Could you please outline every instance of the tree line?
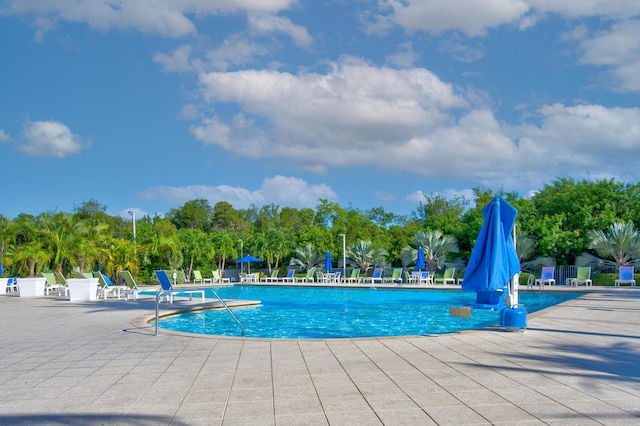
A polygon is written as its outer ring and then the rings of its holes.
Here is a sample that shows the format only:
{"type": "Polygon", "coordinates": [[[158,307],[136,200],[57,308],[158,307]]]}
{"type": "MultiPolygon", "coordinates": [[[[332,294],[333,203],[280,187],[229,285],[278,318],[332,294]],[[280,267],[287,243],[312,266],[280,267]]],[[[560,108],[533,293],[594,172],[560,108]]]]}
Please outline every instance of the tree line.
{"type": "Polygon", "coordinates": [[[107,207],[94,200],[83,202],[70,212],[44,212],[38,215],[22,214],[10,219],[0,214],[0,260],[4,267],[4,276],[32,276],[44,271],[100,270],[113,278],[122,270],[129,270],[143,282],[151,279],[153,269],[175,269],[184,271],[188,277],[193,269],[204,271],[228,269],[244,253],[263,259],[263,263],[253,266],[269,272],[273,269],[295,267],[302,271],[323,264],[326,251],[332,254],[336,267],[342,268],[343,233],[346,249],[347,266],[360,268],[364,272],[373,267],[411,267],[418,247],[423,247],[429,269],[435,272],[450,263],[464,268],[483,222],[482,209],[494,196],[501,196],[517,209],[517,248],[524,269],[534,269],[543,264],[567,265],[606,262],[614,266],[633,264],[640,258],[640,238],[637,231],[640,220],[640,185],[606,180],[593,181],[559,178],[528,197],[523,197],[515,193],[481,188],[473,188],[474,200],[457,197],[448,199],[439,194],[425,193],[425,201],[408,215],[397,215],[380,207],[364,210],[343,206],[322,198],[314,209],[282,207],[273,204],[236,210],[229,202],[219,202],[212,206],[204,199],[191,200],[165,214],[137,218],[135,242],[131,222],[128,218],[106,214],[107,207]]]}

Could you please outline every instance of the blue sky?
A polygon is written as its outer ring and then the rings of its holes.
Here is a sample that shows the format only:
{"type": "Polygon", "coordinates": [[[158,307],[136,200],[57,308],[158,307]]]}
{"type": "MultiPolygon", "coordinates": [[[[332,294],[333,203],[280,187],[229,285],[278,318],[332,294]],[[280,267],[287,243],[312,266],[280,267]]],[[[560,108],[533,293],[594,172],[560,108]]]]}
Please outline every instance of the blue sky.
{"type": "Polygon", "coordinates": [[[0,0],[0,153],[4,174],[0,213],[12,218],[21,212],[68,211],[92,198],[107,206],[108,213],[127,217],[127,210],[135,210],[138,216],[165,212],[195,198],[229,202],[237,209],[274,203],[283,207],[315,207],[319,197],[362,210],[377,207],[399,214],[411,214],[426,193],[470,196],[471,188],[503,189],[526,195],[561,176],[579,180],[609,178],[636,183],[640,172],[640,0],[379,0],[157,0],[0,0]]]}

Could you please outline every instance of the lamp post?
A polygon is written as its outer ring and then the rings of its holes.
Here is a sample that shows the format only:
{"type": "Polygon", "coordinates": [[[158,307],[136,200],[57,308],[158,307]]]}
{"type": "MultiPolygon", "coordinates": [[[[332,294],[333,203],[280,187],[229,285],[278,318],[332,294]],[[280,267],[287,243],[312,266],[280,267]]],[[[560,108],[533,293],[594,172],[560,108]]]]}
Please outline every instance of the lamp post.
{"type": "Polygon", "coordinates": [[[343,233],[338,235],[342,237],[343,247],[343,272],[342,274],[344,279],[346,280],[346,234],[343,233]]]}
{"type": "Polygon", "coordinates": [[[131,210],[129,210],[128,213],[129,214],[132,216],[132,223],[133,241],[135,245],[136,239],[136,219],[135,212],[131,210]]]}
{"type": "MultiPolygon", "coordinates": [[[[239,257],[243,258],[244,257],[243,252],[243,241],[241,238],[239,241],[241,245],[241,256],[239,257]]],[[[243,262],[241,262],[241,273],[243,273],[243,262]]]]}

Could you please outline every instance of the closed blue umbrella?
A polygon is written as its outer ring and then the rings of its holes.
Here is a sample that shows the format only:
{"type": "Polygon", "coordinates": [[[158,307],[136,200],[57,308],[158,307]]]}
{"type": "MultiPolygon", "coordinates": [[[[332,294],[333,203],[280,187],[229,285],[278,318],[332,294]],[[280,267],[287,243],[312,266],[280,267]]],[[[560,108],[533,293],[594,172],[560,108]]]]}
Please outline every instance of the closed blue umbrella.
{"type": "Polygon", "coordinates": [[[511,233],[518,211],[500,197],[496,197],[482,209],[484,221],[473,250],[465,273],[462,285],[463,290],[478,292],[476,304],[480,307],[499,307],[503,305],[502,297],[509,284],[509,280],[520,271],[520,265],[511,233]]]}
{"type": "Polygon", "coordinates": [[[331,255],[329,251],[327,251],[325,255],[325,270],[329,272],[332,270],[332,264],[331,255]]]}
{"type": "Polygon", "coordinates": [[[416,269],[417,269],[421,271],[426,268],[425,267],[424,251],[422,247],[419,247],[417,254],[416,265],[416,269]]]}

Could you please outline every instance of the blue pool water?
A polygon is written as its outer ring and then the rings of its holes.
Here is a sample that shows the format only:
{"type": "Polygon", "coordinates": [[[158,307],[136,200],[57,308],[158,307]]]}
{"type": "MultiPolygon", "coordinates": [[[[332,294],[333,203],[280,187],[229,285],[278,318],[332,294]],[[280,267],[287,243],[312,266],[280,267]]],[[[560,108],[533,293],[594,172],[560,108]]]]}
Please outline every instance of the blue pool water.
{"type": "MultiPolygon", "coordinates": [[[[481,329],[499,324],[499,312],[485,309],[472,309],[472,318],[450,317],[448,307],[467,306],[474,302],[476,296],[475,292],[401,289],[243,286],[215,288],[223,299],[261,300],[261,305],[231,309],[245,326],[245,337],[306,339],[422,335],[441,334],[473,329],[481,329]]],[[[161,319],[159,327],[176,331],[203,334],[233,336],[242,336],[241,328],[228,312],[218,309],[190,312],[161,319]]],[[[519,301],[529,313],[581,296],[577,293],[538,292],[524,293],[520,292],[519,301]]],[[[207,299],[215,297],[211,293],[207,299]]]]}

